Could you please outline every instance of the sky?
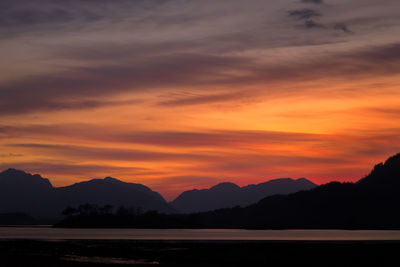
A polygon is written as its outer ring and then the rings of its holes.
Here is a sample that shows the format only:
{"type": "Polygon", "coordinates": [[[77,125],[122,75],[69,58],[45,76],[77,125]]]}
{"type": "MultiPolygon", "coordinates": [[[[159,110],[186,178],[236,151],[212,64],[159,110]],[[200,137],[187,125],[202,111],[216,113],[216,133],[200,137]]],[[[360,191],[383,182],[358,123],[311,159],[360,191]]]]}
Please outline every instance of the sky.
{"type": "Polygon", "coordinates": [[[395,0],[148,0],[1,0],[0,6],[0,169],[16,168],[48,177],[55,186],[62,186],[89,179],[110,176],[129,182],[142,183],[161,193],[169,201],[185,190],[208,187],[229,180],[242,186],[282,177],[307,178],[319,184],[331,181],[355,181],[367,174],[375,164],[400,151],[400,2],[395,0]]]}

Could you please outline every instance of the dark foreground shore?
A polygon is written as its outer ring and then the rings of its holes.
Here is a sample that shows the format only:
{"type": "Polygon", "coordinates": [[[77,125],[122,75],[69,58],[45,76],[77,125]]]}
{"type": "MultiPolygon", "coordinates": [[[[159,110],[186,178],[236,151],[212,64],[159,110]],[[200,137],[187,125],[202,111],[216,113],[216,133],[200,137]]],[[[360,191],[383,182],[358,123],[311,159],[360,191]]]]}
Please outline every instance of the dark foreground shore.
{"type": "Polygon", "coordinates": [[[53,266],[130,266],[149,265],[174,266],[306,266],[400,266],[400,241],[329,241],[264,241],[260,242],[234,241],[102,241],[75,240],[71,241],[46,241],[24,240],[0,240],[0,266],[38,266],[42,267],[53,266]]]}

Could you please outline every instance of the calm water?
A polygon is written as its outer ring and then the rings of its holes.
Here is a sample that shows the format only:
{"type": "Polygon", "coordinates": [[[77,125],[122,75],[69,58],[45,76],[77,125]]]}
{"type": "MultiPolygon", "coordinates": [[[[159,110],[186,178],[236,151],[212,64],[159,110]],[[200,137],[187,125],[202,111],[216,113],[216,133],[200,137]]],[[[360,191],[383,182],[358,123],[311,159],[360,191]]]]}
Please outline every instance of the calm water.
{"type": "Polygon", "coordinates": [[[125,240],[255,240],[351,240],[400,240],[400,231],[357,231],[335,230],[237,230],[215,229],[161,229],[163,230],[155,229],[69,229],[45,227],[0,227],[0,239],[41,239],[52,240],[75,239],[102,239],[125,240]]]}

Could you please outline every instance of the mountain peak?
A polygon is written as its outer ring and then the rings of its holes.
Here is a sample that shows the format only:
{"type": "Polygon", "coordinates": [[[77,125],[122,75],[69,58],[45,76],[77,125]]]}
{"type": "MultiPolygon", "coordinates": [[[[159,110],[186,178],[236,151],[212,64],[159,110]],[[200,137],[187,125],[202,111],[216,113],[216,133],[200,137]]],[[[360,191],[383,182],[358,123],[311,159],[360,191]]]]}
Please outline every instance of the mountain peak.
{"type": "Polygon", "coordinates": [[[301,178],[299,178],[294,181],[299,182],[312,185],[317,186],[316,184],[309,180],[303,177],[301,178]]]}
{"type": "Polygon", "coordinates": [[[108,182],[119,183],[123,182],[115,178],[109,176],[107,178],[106,176],[103,180],[108,182]]]}
{"type": "Polygon", "coordinates": [[[42,179],[46,179],[37,174],[33,174],[33,175],[29,173],[22,170],[15,169],[13,168],[9,168],[0,173],[0,176],[7,177],[33,177],[42,179]]]}
{"type": "Polygon", "coordinates": [[[0,173],[0,175],[16,175],[20,176],[25,175],[30,175],[24,171],[12,168],[8,168],[10,169],[7,169],[0,173]]]}
{"type": "Polygon", "coordinates": [[[400,153],[397,154],[391,157],[386,160],[384,166],[387,167],[393,167],[397,169],[400,169],[400,153]]]}
{"type": "Polygon", "coordinates": [[[44,185],[47,187],[52,187],[52,186],[49,180],[37,174],[33,175],[24,171],[12,168],[10,168],[0,173],[0,181],[6,182],[9,184],[14,184],[20,186],[32,186],[33,184],[40,185],[44,185]]]}
{"type": "Polygon", "coordinates": [[[357,184],[375,186],[388,186],[392,187],[392,186],[400,184],[400,154],[397,154],[387,159],[384,163],[380,163],[374,166],[374,167],[370,174],[357,182],[357,184]]]}
{"type": "Polygon", "coordinates": [[[222,182],[224,183],[220,183],[210,188],[210,190],[236,190],[241,188],[237,185],[233,183],[229,182],[222,182]]]}

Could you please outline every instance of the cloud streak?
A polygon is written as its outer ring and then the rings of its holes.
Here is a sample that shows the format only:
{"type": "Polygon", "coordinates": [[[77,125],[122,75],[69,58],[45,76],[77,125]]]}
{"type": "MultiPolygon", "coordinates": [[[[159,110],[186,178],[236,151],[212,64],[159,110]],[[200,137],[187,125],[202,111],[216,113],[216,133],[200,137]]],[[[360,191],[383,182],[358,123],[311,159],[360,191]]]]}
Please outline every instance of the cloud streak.
{"type": "Polygon", "coordinates": [[[0,97],[2,101],[0,105],[0,113],[4,115],[37,111],[55,110],[72,108],[97,107],[101,105],[117,104],[115,102],[92,99],[93,95],[100,97],[126,92],[142,92],[146,90],[152,90],[159,89],[166,85],[180,87],[190,85],[214,84],[229,82],[230,76],[214,75],[227,65],[238,66],[245,66],[249,60],[239,58],[184,54],[157,58],[157,61],[128,63],[120,66],[109,65],[92,68],[82,68],[64,73],[27,78],[23,80],[9,83],[0,87],[0,97]],[[87,99],[82,101],[75,101],[76,98],[87,99]]]}
{"type": "Polygon", "coordinates": [[[353,33],[348,27],[346,24],[342,23],[338,23],[334,25],[334,29],[336,30],[340,30],[346,33],[353,33]]]}
{"type": "MultiPolygon", "coordinates": [[[[287,65],[279,66],[255,62],[253,58],[228,57],[184,54],[158,58],[149,62],[136,62],[119,66],[107,65],[94,68],[82,68],[70,72],[27,78],[14,82],[9,82],[4,85],[0,85],[0,112],[1,116],[51,110],[93,108],[126,103],[99,99],[115,94],[144,92],[148,90],[164,91],[171,87],[180,88],[190,86],[194,89],[214,85],[214,86],[247,85],[262,83],[271,85],[291,81],[304,81],[328,77],[344,78],[357,76],[380,75],[394,75],[399,71],[400,53],[400,45],[398,43],[320,57],[307,62],[297,62],[287,65]],[[227,74],[227,65],[232,72],[239,71],[238,74],[227,74]],[[245,74],[239,72],[246,69],[245,74]]],[[[160,105],[188,105],[249,98],[254,92],[237,93],[233,92],[218,94],[208,93],[206,89],[206,95],[179,99],[162,101],[160,105]]],[[[322,27],[314,24],[308,27],[322,27]]]]}
{"type": "Polygon", "coordinates": [[[48,155],[63,155],[75,160],[80,159],[100,161],[104,160],[127,161],[131,162],[168,161],[196,161],[200,162],[213,157],[214,156],[208,155],[192,154],[170,153],[151,151],[128,149],[106,148],[90,147],[70,145],[48,144],[34,144],[25,143],[21,144],[9,144],[8,147],[15,148],[22,148],[35,151],[40,151],[48,155]]]}
{"type": "Polygon", "coordinates": [[[301,0],[301,2],[306,3],[318,4],[322,4],[325,2],[322,0],[301,0]]]}
{"type": "Polygon", "coordinates": [[[298,10],[294,10],[288,11],[288,14],[293,17],[300,20],[306,19],[310,19],[314,17],[318,17],[322,15],[317,11],[312,9],[300,9],[298,10]]]}
{"type": "Polygon", "coordinates": [[[21,0],[17,2],[10,0],[4,0],[0,5],[0,32],[2,32],[2,38],[9,38],[24,34],[41,33],[49,34],[50,33],[57,33],[60,31],[77,31],[81,28],[95,23],[105,22],[114,24],[132,18],[140,19],[142,13],[158,7],[168,2],[167,0],[149,0],[145,1],[139,0],[132,1],[122,0],[116,0],[112,2],[102,0],[96,1],[89,0],[83,1],[74,0],[62,1],[40,0],[34,3],[26,0],[21,0]]]}

